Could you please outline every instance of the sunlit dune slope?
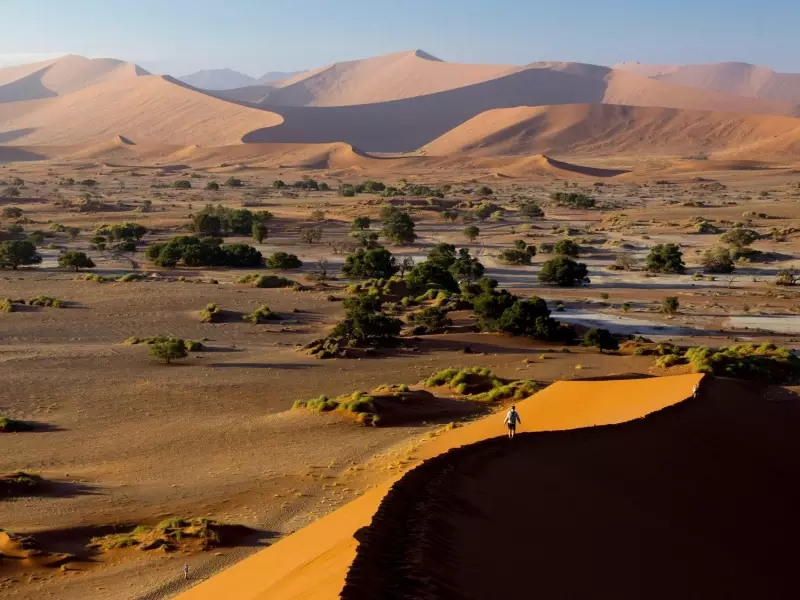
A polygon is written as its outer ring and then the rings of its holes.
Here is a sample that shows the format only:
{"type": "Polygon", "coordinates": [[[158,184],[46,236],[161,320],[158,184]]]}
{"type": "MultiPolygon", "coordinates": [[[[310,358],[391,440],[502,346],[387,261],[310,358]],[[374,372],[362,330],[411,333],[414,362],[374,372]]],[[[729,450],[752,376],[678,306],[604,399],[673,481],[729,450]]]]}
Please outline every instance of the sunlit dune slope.
{"type": "Polygon", "coordinates": [[[493,110],[480,114],[421,148],[426,155],[444,155],[463,153],[478,156],[514,155],[542,153],[569,153],[586,155],[621,153],[638,153],[683,155],[691,153],[741,150],[751,152],[758,148],[761,153],[771,155],[796,155],[800,150],[800,119],[786,117],[603,104],[599,105],[578,104],[572,105],[525,107],[493,110]]]}
{"type": "Polygon", "coordinates": [[[721,598],[736,599],[797,597],[800,587],[794,568],[796,539],[800,533],[800,489],[795,475],[800,467],[800,402],[787,390],[731,380],[705,381],[699,396],[640,419],[613,426],[522,435],[513,442],[494,438],[456,449],[423,464],[398,482],[384,499],[370,526],[358,532],[359,546],[340,598],[347,600],[426,598],[603,598],[628,599],[721,598]]]}
{"type": "Polygon", "coordinates": [[[730,62],[706,64],[680,65],[656,65],[628,62],[617,65],[613,68],[627,71],[662,81],[688,87],[795,104],[800,104],[800,73],[778,73],[768,68],[740,62],[730,62]]]}
{"type": "Polygon", "coordinates": [[[397,53],[359,60],[336,63],[280,82],[280,89],[273,90],[266,99],[272,105],[307,106],[340,106],[383,102],[424,95],[475,84],[502,75],[517,69],[506,65],[477,65],[444,62],[419,50],[397,53]]]}
{"type": "Polygon", "coordinates": [[[125,80],[149,74],[133,63],[112,59],[89,59],[79,56],[69,55],[64,57],[50,61],[0,69],[0,103],[34,100],[65,95],[95,85],[108,82],[125,80]]]}
{"type": "MultiPolygon", "coordinates": [[[[204,582],[180,596],[184,600],[218,600],[222,598],[234,600],[330,600],[338,597],[344,586],[348,569],[356,556],[358,544],[354,536],[358,530],[370,524],[383,499],[392,487],[394,481],[389,481],[331,514],[204,582]]],[[[517,405],[523,422],[521,429],[525,431],[549,431],[618,423],[639,418],[681,401],[690,395],[693,385],[701,379],[697,374],[676,377],[587,382],[558,382],[517,405]]],[[[452,449],[504,435],[502,414],[496,414],[463,427],[448,431],[421,447],[420,458],[427,459],[441,455],[452,449]]]]}
{"type": "Polygon", "coordinates": [[[104,142],[119,135],[137,142],[184,144],[224,145],[238,143],[245,134],[255,129],[274,126],[281,122],[281,117],[273,113],[246,107],[217,99],[158,76],[144,76],[118,80],[92,86],[61,97],[18,103],[0,104],[0,132],[3,142],[18,145],[56,145],[104,142]]]}

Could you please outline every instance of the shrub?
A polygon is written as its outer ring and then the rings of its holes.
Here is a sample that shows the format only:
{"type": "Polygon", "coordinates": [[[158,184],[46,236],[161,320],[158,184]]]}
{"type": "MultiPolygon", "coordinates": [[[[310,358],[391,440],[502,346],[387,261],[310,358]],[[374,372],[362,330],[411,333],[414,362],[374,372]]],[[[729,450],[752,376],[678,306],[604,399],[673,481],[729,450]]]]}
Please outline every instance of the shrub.
{"type": "Polygon", "coordinates": [[[537,204],[532,202],[526,202],[520,206],[519,213],[520,216],[525,218],[532,219],[544,218],[544,212],[541,207],[537,204]]]}
{"type": "Polygon", "coordinates": [[[201,321],[205,322],[216,323],[224,321],[224,314],[221,309],[217,304],[212,302],[212,303],[207,304],[205,308],[201,310],[200,315],[201,321]]]}
{"type": "Polygon", "coordinates": [[[17,219],[23,217],[23,210],[18,207],[10,206],[2,208],[2,217],[9,219],[17,219]]]}
{"type": "Polygon", "coordinates": [[[550,311],[545,301],[537,296],[524,300],[516,300],[507,308],[503,311],[497,322],[497,330],[517,336],[527,336],[532,338],[553,341],[561,340],[566,341],[573,336],[571,328],[564,328],[556,321],[550,317],[550,311]]]}
{"type": "Polygon", "coordinates": [[[759,346],[748,344],[721,348],[715,352],[704,346],[688,349],[685,354],[695,372],[699,372],[725,376],[772,381],[781,381],[790,380],[797,377],[800,372],[800,359],[787,349],[778,347],[770,343],[764,343],[759,346]]]}
{"type": "Polygon", "coordinates": [[[283,270],[298,269],[302,267],[302,263],[298,257],[294,254],[290,254],[285,252],[276,252],[266,258],[266,266],[270,268],[283,270]]]}
{"type": "Polygon", "coordinates": [[[666,244],[659,244],[652,247],[646,259],[646,269],[651,272],[656,273],[671,273],[680,274],[684,273],[685,269],[682,253],[678,244],[668,243],[666,244]]]}
{"type": "Polygon", "coordinates": [[[396,259],[389,250],[381,246],[369,249],[363,248],[359,248],[354,252],[348,255],[342,268],[342,273],[348,277],[381,278],[387,278],[392,276],[398,271],[398,267],[396,259]]]}
{"type": "Polygon", "coordinates": [[[123,282],[138,282],[143,281],[147,279],[146,275],[142,273],[128,273],[119,277],[116,281],[123,282]]]}
{"type": "Polygon", "coordinates": [[[466,228],[463,232],[464,236],[472,242],[478,237],[480,233],[480,229],[476,226],[473,225],[466,228]]]}
{"type": "Polygon", "coordinates": [[[68,251],[61,255],[58,259],[58,266],[64,268],[69,268],[77,272],[79,272],[81,268],[94,268],[95,264],[84,252],[68,251]]]}
{"type": "Polygon", "coordinates": [[[407,212],[400,211],[393,211],[385,221],[381,231],[381,235],[390,242],[396,244],[413,244],[417,237],[415,230],[415,224],[407,212]]]}
{"type": "Polygon", "coordinates": [[[300,231],[300,237],[302,241],[309,244],[313,244],[320,241],[323,236],[323,232],[322,228],[318,227],[312,228],[305,228],[300,231]]]}
{"type": "Polygon", "coordinates": [[[741,251],[748,247],[754,242],[760,238],[759,234],[753,230],[736,227],[728,231],[721,236],[721,241],[735,249],[741,251]]]}
{"type": "Polygon", "coordinates": [[[783,269],[778,271],[776,279],[776,285],[783,286],[793,286],[797,284],[798,278],[794,273],[794,269],[783,269]]]}
{"type": "Polygon", "coordinates": [[[735,265],[730,253],[727,249],[720,247],[706,249],[701,259],[701,264],[706,272],[713,273],[732,273],[735,269],[735,265]]]}
{"type": "Polygon", "coordinates": [[[676,296],[670,296],[664,298],[662,302],[662,312],[670,315],[675,314],[678,310],[680,305],[679,300],[676,296]]]}
{"type": "Polygon", "coordinates": [[[173,268],[180,263],[188,267],[203,266],[216,266],[245,267],[262,266],[263,258],[260,252],[251,246],[244,244],[236,244],[225,246],[220,246],[218,238],[199,238],[192,236],[176,236],[166,243],[154,244],[147,248],[146,255],[156,266],[173,268]]]}
{"type": "Polygon", "coordinates": [[[472,304],[478,327],[483,330],[496,330],[498,321],[507,309],[511,307],[518,299],[505,289],[497,290],[497,281],[483,277],[475,282],[464,287],[463,294],[472,304]]]}
{"type": "Polygon", "coordinates": [[[697,233],[702,234],[711,234],[718,233],[719,229],[711,223],[702,219],[695,224],[695,229],[697,233]]]}
{"type": "Polygon", "coordinates": [[[243,316],[242,319],[253,324],[259,324],[273,320],[280,320],[281,317],[275,313],[266,305],[262,305],[251,313],[243,316]]]}
{"type": "Polygon", "coordinates": [[[252,237],[260,244],[268,237],[268,228],[264,222],[255,222],[252,224],[251,233],[252,237]]]}
{"type": "Polygon", "coordinates": [[[381,300],[373,296],[361,294],[344,300],[345,315],[344,319],[336,325],[332,333],[333,337],[342,338],[353,342],[380,345],[388,343],[395,339],[400,332],[402,325],[400,320],[386,315],[383,310],[381,300]]]}
{"type": "Polygon", "coordinates": [[[34,429],[32,425],[26,422],[17,420],[2,416],[0,416],[0,433],[9,433],[30,431],[34,429]]]}
{"type": "Polygon", "coordinates": [[[12,301],[8,298],[0,299],[0,312],[10,313],[14,311],[14,306],[12,301]]]}
{"type": "Polygon", "coordinates": [[[188,180],[178,180],[173,183],[173,187],[177,189],[191,189],[192,187],[191,182],[188,180]]]}
{"type": "Polygon", "coordinates": [[[449,266],[448,270],[455,280],[459,282],[470,282],[479,279],[484,275],[485,269],[482,263],[476,258],[471,256],[469,250],[465,248],[460,248],[458,255],[449,266]]]}
{"type": "Polygon", "coordinates": [[[440,307],[428,307],[408,315],[408,322],[413,326],[412,333],[415,335],[440,333],[445,331],[447,327],[452,326],[452,320],[447,315],[447,310],[440,307]]]}
{"type": "Polygon", "coordinates": [[[459,288],[458,284],[450,271],[439,264],[429,261],[425,261],[414,266],[405,277],[405,281],[411,288],[420,289],[426,289],[430,288],[443,289],[453,292],[457,292],[459,288]]]}
{"type": "Polygon", "coordinates": [[[231,176],[226,180],[225,185],[228,187],[232,188],[236,188],[243,187],[243,183],[242,180],[231,176]]]}
{"type": "Polygon", "coordinates": [[[595,199],[582,194],[562,192],[556,192],[551,195],[551,199],[559,206],[571,208],[589,209],[595,207],[595,199]]]}
{"type": "Polygon", "coordinates": [[[371,219],[366,216],[356,216],[352,222],[350,227],[352,231],[361,231],[369,229],[371,223],[371,219]]]}
{"type": "Polygon", "coordinates": [[[509,264],[526,265],[530,264],[533,256],[536,254],[536,250],[534,246],[525,244],[527,243],[523,240],[516,240],[513,247],[501,251],[498,256],[502,261],[509,264]]]}
{"type": "Polygon", "coordinates": [[[277,288],[290,287],[296,284],[295,282],[286,278],[273,275],[249,274],[251,275],[244,276],[236,280],[236,283],[241,284],[247,284],[259,288],[277,288]]]}
{"type": "Polygon", "coordinates": [[[36,246],[28,240],[20,241],[7,241],[0,243],[0,268],[10,267],[15,271],[20,266],[41,264],[42,258],[36,251],[36,246]]]}
{"type": "Polygon", "coordinates": [[[209,191],[217,191],[220,189],[220,185],[216,182],[212,181],[206,184],[205,189],[209,191]]]}
{"type": "Polygon", "coordinates": [[[47,307],[62,308],[66,308],[66,304],[62,300],[51,297],[45,296],[40,295],[30,300],[28,304],[32,306],[47,307]]]}
{"type": "Polygon", "coordinates": [[[585,335],[583,345],[590,347],[595,347],[599,348],[601,353],[605,350],[616,350],[620,347],[617,338],[606,329],[600,328],[592,328],[587,331],[585,335]]]}
{"type": "Polygon", "coordinates": [[[150,353],[152,357],[162,360],[168,365],[173,360],[181,359],[187,357],[186,340],[175,338],[169,338],[162,341],[156,341],[150,345],[150,353]]]}
{"type": "Polygon", "coordinates": [[[581,252],[580,246],[571,239],[562,239],[554,244],[553,250],[557,255],[575,258],[579,256],[581,252]]]}
{"type": "Polygon", "coordinates": [[[538,276],[538,280],[543,283],[565,287],[572,287],[588,282],[588,271],[585,263],[578,263],[565,256],[559,256],[545,262],[542,266],[538,276]]]}

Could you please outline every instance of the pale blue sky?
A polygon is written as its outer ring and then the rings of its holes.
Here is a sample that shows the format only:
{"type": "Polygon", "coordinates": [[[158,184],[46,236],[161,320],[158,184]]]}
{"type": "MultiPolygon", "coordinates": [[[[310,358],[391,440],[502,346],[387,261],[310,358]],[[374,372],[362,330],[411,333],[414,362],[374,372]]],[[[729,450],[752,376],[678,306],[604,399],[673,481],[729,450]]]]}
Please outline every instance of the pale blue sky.
{"type": "Polygon", "coordinates": [[[800,72],[800,0],[350,0],[0,0],[0,16],[4,24],[0,45],[0,62],[18,62],[16,55],[67,53],[132,60],[152,69],[180,75],[202,68],[230,67],[255,76],[269,70],[300,70],[333,62],[419,48],[448,61],[522,64],[540,60],[580,61],[606,65],[625,60],[665,63],[740,61],[765,65],[780,71],[800,72]]]}

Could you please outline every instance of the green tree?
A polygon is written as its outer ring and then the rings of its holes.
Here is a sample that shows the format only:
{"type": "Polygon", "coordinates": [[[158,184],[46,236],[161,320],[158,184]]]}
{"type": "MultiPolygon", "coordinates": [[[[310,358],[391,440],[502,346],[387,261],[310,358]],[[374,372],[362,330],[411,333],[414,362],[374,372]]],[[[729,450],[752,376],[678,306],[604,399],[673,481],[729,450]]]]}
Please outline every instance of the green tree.
{"type": "Polygon", "coordinates": [[[173,183],[173,187],[177,189],[191,189],[192,187],[191,182],[188,180],[178,180],[173,183]]]}
{"type": "Polygon", "coordinates": [[[350,227],[352,231],[362,231],[370,228],[371,223],[371,219],[367,216],[358,216],[353,219],[350,227]]]}
{"type": "Polygon", "coordinates": [[[519,213],[520,216],[529,219],[536,219],[544,217],[544,212],[541,207],[537,204],[532,202],[526,202],[520,206],[519,213]]]}
{"type": "Polygon", "coordinates": [[[107,238],[102,235],[95,235],[89,239],[92,248],[102,252],[106,249],[107,238]]]}
{"type": "Polygon", "coordinates": [[[205,189],[209,191],[219,191],[220,187],[218,183],[213,181],[206,183],[205,189]]]}
{"type": "Polygon", "coordinates": [[[587,266],[583,263],[578,263],[565,256],[559,256],[544,263],[538,275],[538,280],[543,283],[555,285],[562,287],[572,287],[588,282],[587,272],[587,266]]]}
{"type": "Polygon", "coordinates": [[[28,240],[20,241],[7,241],[0,243],[0,268],[10,267],[15,271],[20,266],[34,265],[42,263],[42,257],[37,253],[35,244],[28,240]]]}
{"type": "Polygon", "coordinates": [[[354,252],[348,255],[342,268],[342,273],[348,277],[375,278],[388,278],[395,274],[398,270],[397,261],[390,251],[380,246],[372,249],[359,248],[354,252]]]}
{"type": "Polygon", "coordinates": [[[438,264],[429,261],[425,261],[414,266],[405,277],[406,284],[412,288],[421,290],[432,288],[439,288],[456,293],[459,289],[458,284],[449,270],[438,264]]]}
{"type": "Polygon", "coordinates": [[[345,318],[335,326],[332,332],[333,337],[342,338],[358,343],[381,345],[389,343],[398,336],[403,325],[400,320],[386,315],[383,310],[381,300],[374,296],[360,294],[344,300],[345,318]]]}
{"type": "Polygon", "coordinates": [[[725,232],[720,239],[726,244],[740,252],[745,250],[756,241],[761,237],[756,231],[739,227],[736,227],[725,232]]]}
{"type": "Polygon", "coordinates": [[[447,309],[440,307],[427,307],[419,311],[414,312],[408,315],[408,320],[409,324],[413,325],[412,334],[416,335],[442,333],[453,324],[451,319],[447,315],[447,309]]]}
{"type": "Polygon", "coordinates": [[[231,176],[226,180],[225,185],[228,187],[232,188],[236,188],[243,187],[243,183],[242,180],[231,176]]]}
{"type": "Polygon", "coordinates": [[[384,223],[381,233],[385,239],[394,244],[413,244],[417,238],[415,231],[415,224],[408,213],[401,211],[392,213],[384,223]]]}
{"type": "Polygon", "coordinates": [[[497,290],[497,281],[486,278],[482,278],[473,284],[466,286],[466,296],[470,298],[476,318],[478,327],[482,330],[497,330],[497,323],[507,309],[509,309],[518,299],[505,289],[497,290]]]}
{"type": "Polygon", "coordinates": [[[723,274],[732,273],[735,269],[735,265],[731,255],[731,251],[722,247],[707,248],[701,258],[701,264],[706,272],[723,274]]]}
{"type": "Polygon", "coordinates": [[[150,345],[150,355],[161,360],[166,364],[170,364],[172,360],[182,359],[188,356],[185,340],[179,339],[166,339],[168,340],[158,341],[150,345]]]}
{"type": "Polygon", "coordinates": [[[468,238],[470,242],[474,242],[474,240],[478,237],[480,233],[480,229],[476,226],[472,225],[464,229],[463,234],[468,238]]]}
{"type": "Polygon", "coordinates": [[[80,271],[81,268],[94,268],[95,266],[94,262],[83,252],[69,251],[61,255],[58,260],[59,267],[72,269],[76,272],[80,271]]]}
{"type": "Polygon", "coordinates": [[[471,256],[469,250],[465,248],[461,248],[457,258],[452,262],[448,268],[449,271],[458,282],[465,281],[470,282],[481,278],[484,274],[485,269],[481,262],[476,258],[471,256]]]}
{"type": "Polygon", "coordinates": [[[302,267],[302,262],[295,254],[291,254],[284,252],[276,252],[266,258],[266,265],[268,268],[284,270],[297,269],[302,267]]]}
{"type": "Polygon", "coordinates": [[[280,180],[274,180],[272,184],[273,188],[278,189],[282,189],[286,187],[286,185],[284,181],[280,180]]]}
{"type": "Polygon", "coordinates": [[[536,250],[535,246],[526,244],[525,240],[516,240],[512,248],[505,249],[498,255],[501,260],[509,264],[516,264],[521,265],[530,264],[532,259],[536,254],[536,250]]]}
{"type": "Polygon", "coordinates": [[[546,321],[550,316],[550,311],[545,301],[537,296],[524,300],[517,300],[503,312],[497,322],[497,327],[500,331],[517,336],[526,336],[537,338],[550,335],[550,326],[546,321]]]}
{"type": "Polygon", "coordinates": [[[554,244],[553,250],[557,255],[566,256],[572,258],[577,258],[581,252],[580,246],[571,239],[562,239],[554,244]]]}
{"type": "Polygon", "coordinates": [[[252,225],[252,236],[260,245],[268,236],[268,230],[267,225],[263,222],[254,222],[252,225]]]}
{"type": "Polygon", "coordinates": [[[428,253],[427,256],[427,261],[444,269],[448,269],[456,261],[457,255],[456,248],[454,245],[440,242],[434,245],[428,253]]]}
{"type": "Polygon", "coordinates": [[[611,334],[609,330],[601,328],[592,328],[586,332],[583,345],[589,347],[595,347],[599,348],[601,353],[605,350],[616,350],[620,347],[617,338],[611,334]]]}
{"type": "Polygon", "coordinates": [[[658,244],[652,247],[646,259],[646,269],[651,272],[658,273],[665,273],[682,274],[685,270],[685,266],[683,260],[683,255],[678,245],[673,243],[667,243],[665,244],[658,244]]]}

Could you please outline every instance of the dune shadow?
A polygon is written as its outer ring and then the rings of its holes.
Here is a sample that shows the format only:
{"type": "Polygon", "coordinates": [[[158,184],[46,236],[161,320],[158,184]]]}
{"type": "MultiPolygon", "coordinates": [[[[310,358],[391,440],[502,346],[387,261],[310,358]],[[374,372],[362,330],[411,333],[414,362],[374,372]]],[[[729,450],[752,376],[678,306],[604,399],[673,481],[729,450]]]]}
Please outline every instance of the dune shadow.
{"type": "Polygon", "coordinates": [[[308,369],[316,367],[320,365],[309,363],[296,364],[280,363],[266,363],[244,362],[235,362],[233,363],[212,363],[206,366],[217,368],[240,368],[263,369],[300,370],[308,369]]]}
{"type": "Polygon", "coordinates": [[[89,495],[98,495],[102,493],[96,486],[79,482],[45,479],[37,475],[21,474],[20,473],[0,478],[0,498],[28,498],[37,497],[60,498],[72,498],[89,495]]]}

